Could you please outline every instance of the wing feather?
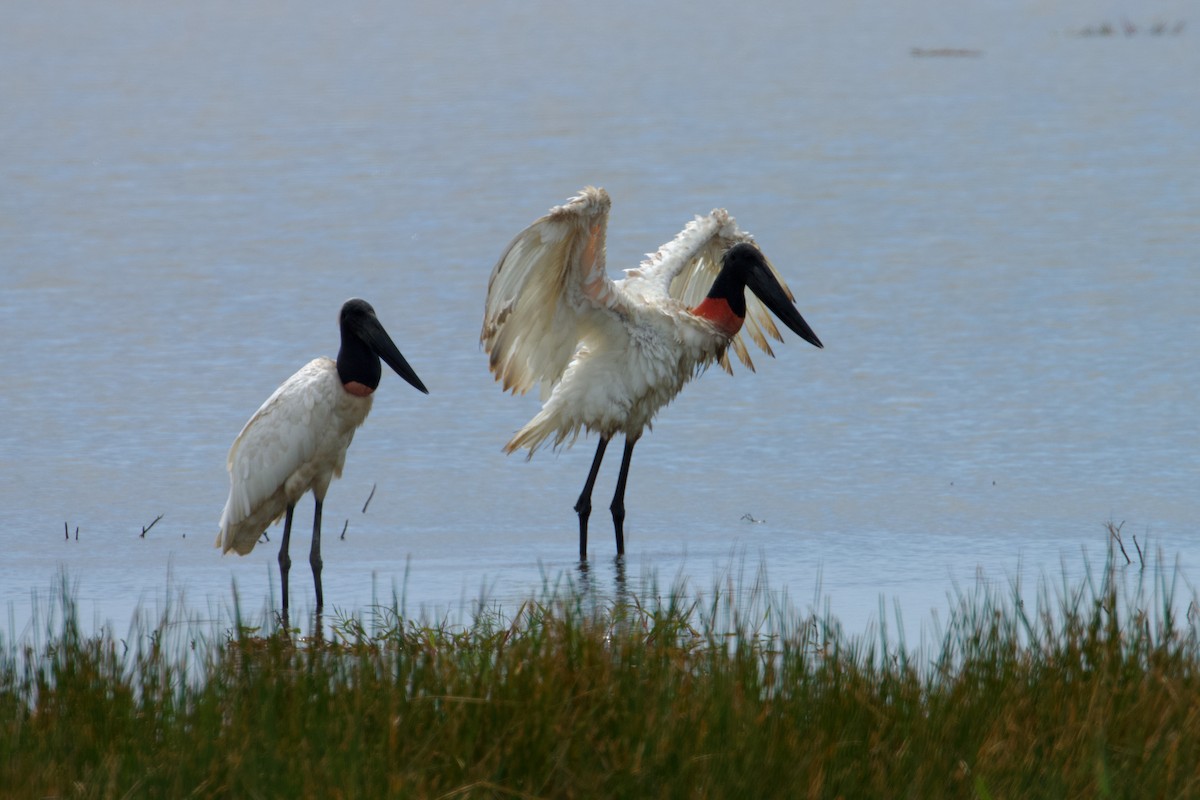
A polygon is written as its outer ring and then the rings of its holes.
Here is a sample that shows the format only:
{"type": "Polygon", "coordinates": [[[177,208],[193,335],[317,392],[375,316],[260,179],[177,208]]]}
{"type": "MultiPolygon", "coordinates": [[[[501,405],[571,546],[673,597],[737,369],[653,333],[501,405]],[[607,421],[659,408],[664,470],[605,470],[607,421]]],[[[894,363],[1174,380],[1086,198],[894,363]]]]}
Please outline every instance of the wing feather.
{"type": "MultiPolygon", "coordinates": [[[[646,297],[665,295],[692,309],[703,300],[720,271],[724,252],[739,242],[755,243],[753,237],[739,228],[734,218],[724,209],[714,209],[710,214],[696,217],[671,241],[663,245],[637,268],[626,271],[628,288],[646,297]]],[[[746,296],[747,314],[741,331],[734,337],[729,346],[741,362],[753,372],[754,368],[745,340],[749,338],[766,354],[774,356],[767,338],[784,341],[769,311],[751,291],[746,296]]],[[[794,296],[778,271],[766,258],[769,267],[791,300],[794,296]]],[[[732,367],[726,351],[718,361],[726,371],[732,373],[732,367]]]]}
{"type": "Polygon", "coordinates": [[[280,386],[247,422],[231,447],[227,460],[231,489],[221,520],[216,544],[226,552],[232,549],[243,555],[251,550],[263,532],[285,512],[289,501],[286,483],[293,474],[313,458],[320,443],[322,425],[313,424],[313,414],[317,413],[319,396],[330,388],[325,385],[337,381],[335,364],[329,358],[318,358],[303,367],[280,386]]]}
{"type": "Polygon", "coordinates": [[[539,382],[544,395],[560,377],[580,342],[581,327],[591,314],[622,311],[622,296],[605,271],[605,239],[610,200],[605,190],[587,186],[579,195],[554,208],[515,237],[496,264],[490,277],[480,340],[489,356],[489,367],[504,389],[523,394],[539,382]]]}

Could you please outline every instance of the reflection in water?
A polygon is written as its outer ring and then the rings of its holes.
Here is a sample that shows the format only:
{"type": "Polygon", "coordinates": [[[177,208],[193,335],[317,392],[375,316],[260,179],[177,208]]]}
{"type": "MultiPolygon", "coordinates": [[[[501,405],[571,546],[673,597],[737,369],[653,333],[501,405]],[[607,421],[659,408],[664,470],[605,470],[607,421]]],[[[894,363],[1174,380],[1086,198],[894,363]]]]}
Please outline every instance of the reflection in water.
{"type": "Polygon", "coordinates": [[[592,568],[590,562],[585,559],[581,559],[577,564],[576,569],[577,570],[579,591],[581,595],[588,596],[592,595],[594,591],[592,584],[591,573],[592,568]]]}
{"type": "Polygon", "coordinates": [[[624,555],[616,555],[613,561],[614,572],[613,576],[614,588],[613,594],[616,604],[621,605],[626,605],[630,599],[627,593],[626,570],[626,560],[624,555]]]}
{"type": "Polygon", "coordinates": [[[589,560],[580,560],[575,564],[578,596],[601,601],[606,605],[610,604],[618,606],[626,605],[637,598],[632,597],[627,582],[626,569],[626,556],[617,554],[611,561],[611,592],[606,592],[605,587],[594,581],[593,571],[598,568],[589,560]]]}

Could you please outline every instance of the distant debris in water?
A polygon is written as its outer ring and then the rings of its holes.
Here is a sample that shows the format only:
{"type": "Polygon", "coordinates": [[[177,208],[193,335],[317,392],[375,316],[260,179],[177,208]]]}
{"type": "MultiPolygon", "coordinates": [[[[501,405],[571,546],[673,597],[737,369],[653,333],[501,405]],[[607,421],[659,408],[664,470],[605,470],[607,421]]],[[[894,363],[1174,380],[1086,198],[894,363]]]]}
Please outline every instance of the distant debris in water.
{"type": "Polygon", "coordinates": [[[141,531],[140,538],[145,538],[147,532],[152,528],[163,518],[164,514],[159,514],[149,525],[143,526],[141,531]]]}
{"type": "Polygon", "coordinates": [[[915,58],[935,57],[970,58],[979,57],[983,55],[983,51],[974,49],[954,48],[922,48],[912,47],[911,54],[915,58]]]}
{"type": "Polygon", "coordinates": [[[754,524],[763,524],[767,521],[753,517],[751,513],[744,513],[740,519],[747,522],[754,524]]]}
{"type": "Polygon", "coordinates": [[[1145,32],[1153,36],[1174,35],[1181,35],[1186,27],[1186,20],[1180,20],[1172,24],[1161,20],[1148,25],[1140,26],[1127,19],[1122,19],[1119,27],[1107,21],[1071,32],[1073,35],[1083,37],[1108,37],[1116,35],[1119,31],[1123,33],[1125,37],[1131,37],[1141,32],[1145,32]]]}

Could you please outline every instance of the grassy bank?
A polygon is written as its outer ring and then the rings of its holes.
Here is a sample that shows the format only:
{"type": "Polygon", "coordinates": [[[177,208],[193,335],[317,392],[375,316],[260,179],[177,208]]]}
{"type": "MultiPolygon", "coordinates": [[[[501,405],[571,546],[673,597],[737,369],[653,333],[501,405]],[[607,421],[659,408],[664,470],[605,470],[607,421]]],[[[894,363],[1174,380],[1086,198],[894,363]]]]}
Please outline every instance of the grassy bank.
{"type": "Polygon", "coordinates": [[[835,622],[756,603],[753,613],[740,611],[732,593],[703,602],[676,594],[649,605],[635,601],[596,608],[569,594],[526,603],[511,619],[484,613],[466,627],[433,626],[400,619],[393,609],[374,609],[368,620],[342,619],[331,638],[316,640],[235,626],[225,633],[150,629],[129,639],[81,636],[66,592],[60,621],[35,644],[4,642],[0,673],[0,784],[6,797],[155,797],[984,797],[1191,797],[1200,795],[1200,642],[1195,625],[1176,616],[1171,580],[1162,576],[1141,582],[1111,565],[1078,587],[1042,587],[1031,610],[1015,590],[979,586],[963,596],[931,652],[909,652],[879,629],[861,637],[843,635],[835,622]]]}

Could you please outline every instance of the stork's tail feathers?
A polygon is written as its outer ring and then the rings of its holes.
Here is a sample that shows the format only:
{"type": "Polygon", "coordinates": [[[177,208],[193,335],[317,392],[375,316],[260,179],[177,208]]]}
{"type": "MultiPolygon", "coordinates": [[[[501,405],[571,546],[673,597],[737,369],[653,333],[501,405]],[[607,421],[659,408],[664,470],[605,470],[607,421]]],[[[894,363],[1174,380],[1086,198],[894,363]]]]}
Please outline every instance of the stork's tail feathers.
{"type": "Polygon", "coordinates": [[[223,554],[233,551],[240,555],[246,555],[252,550],[266,530],[285,515],[287,503],[285,494],[282,488],[255,512],[235,522],[228,502],[222,517],[215,545],[223,554]]]}
{"type": "Polygon", "coordinates": [[[582,429],[582,425],[565,426],[555,419],[555,415],[547,413],[544,408],[515,434],[503,449],[507,455],[523,448],[528,450],[527,459],[553,436],[552,449],[558,449],[565,441],[569,445],[577,439],[582,429]]]}

